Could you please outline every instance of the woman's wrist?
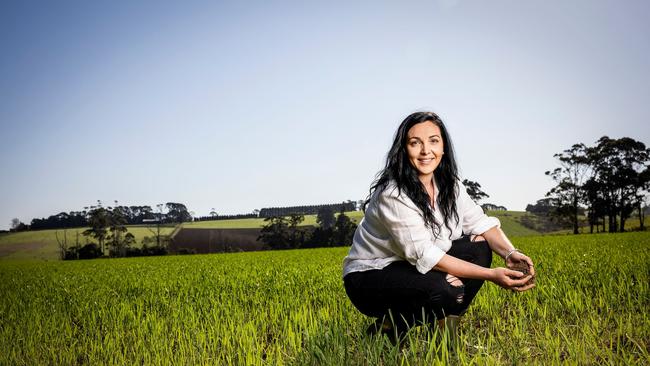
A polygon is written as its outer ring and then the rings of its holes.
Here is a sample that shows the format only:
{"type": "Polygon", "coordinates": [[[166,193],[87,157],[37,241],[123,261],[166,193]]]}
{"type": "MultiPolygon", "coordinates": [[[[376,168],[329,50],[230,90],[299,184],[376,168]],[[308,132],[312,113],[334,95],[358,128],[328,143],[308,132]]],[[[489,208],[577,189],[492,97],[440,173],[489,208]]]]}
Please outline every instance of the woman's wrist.
{"type": "Polygon", "coordinates": [[[521,253],[521,251],[514,247],[508,251],[503,258],[506,263],[510,257],[516,252],[521,253]]]}
{"type": "Polygon", "coordinates": [[[485,280],[492,282],[494,282],[494,281],[496,274],[494,268],[485,268],[485,280]]]}

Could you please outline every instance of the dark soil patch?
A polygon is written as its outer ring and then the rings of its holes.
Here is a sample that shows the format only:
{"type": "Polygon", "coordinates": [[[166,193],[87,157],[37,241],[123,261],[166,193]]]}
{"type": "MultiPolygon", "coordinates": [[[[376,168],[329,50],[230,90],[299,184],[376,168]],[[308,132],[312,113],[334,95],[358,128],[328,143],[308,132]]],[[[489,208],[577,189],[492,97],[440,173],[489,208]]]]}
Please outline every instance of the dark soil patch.
{"type": "Polygon", "coordinates": [[[173,238],[173,241],[169,247],[170,252],[175,253],[187,252],[196,253],[214,253],[227,252],[256,251],[264,249],[264,243],[256,241],[260,232],[260,228],[234,229],[203,229],[181,228],[173,238]]]}

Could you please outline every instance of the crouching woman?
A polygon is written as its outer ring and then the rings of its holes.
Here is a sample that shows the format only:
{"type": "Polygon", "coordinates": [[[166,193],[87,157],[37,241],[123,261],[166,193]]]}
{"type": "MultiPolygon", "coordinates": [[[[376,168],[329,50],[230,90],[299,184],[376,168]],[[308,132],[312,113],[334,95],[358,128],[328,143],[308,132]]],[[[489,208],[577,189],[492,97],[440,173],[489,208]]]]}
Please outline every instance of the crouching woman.
{"type": "Polygon", "coordinates": [[[361,313],[377,319],[368,331],[385,333],[398,337],[414,325],[429,324],[454,332],[460,316],[465,312],[485,281],[491,281],[504,288],[516,291],[525,291],[535,286],[532,280],[535,274],[532,260],[514,247],[500,228],[498,219],[486,216],[481,207],[472,201],[459,179],[451,139],[441,119],[432,112],[420,112],[409,115],[399,126],[388,154],[385,166],[371,187],[369,197],[364,206],[365,214],[355,233],[352,246],[343,264],[344,286],[350,300],[361,313]],[[493,252],[505,259],[507,268],[490,268],[493,252]],[[524,272],[512,269],[516,267],[528,269],[524,272]]]}

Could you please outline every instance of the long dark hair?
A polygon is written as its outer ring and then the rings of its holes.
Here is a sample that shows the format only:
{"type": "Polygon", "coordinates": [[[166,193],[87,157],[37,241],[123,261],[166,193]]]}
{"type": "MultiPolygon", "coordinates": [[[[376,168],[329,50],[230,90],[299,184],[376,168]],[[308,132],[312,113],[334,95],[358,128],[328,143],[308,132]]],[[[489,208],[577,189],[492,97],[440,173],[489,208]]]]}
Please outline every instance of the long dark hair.
{"type": "Polygon", "coordinates": [[[435,237],[439,235],[441,228],[441,223],[435,221],[433,209],[430,204],[430,199],[423,184],[418,178],[417,170],[411,165],[406,148],[408,132],[414,125],[429,121],[437,125],[440,129],[444,153],[440,162],[434,172],[434,177],[438,187],[438,193],[437,202],[446,227],[451,231],[449,222],[452,218],[458,223],[459,219],[456,207],[456,196],[458,189],[458,171],[451,139],[444,124],[438,115],[432,112],[417,112],[406,117],[397,130],[395,134],[393,143],[387,155],[385,166],[377,175],[370,188],[369,195],[363,206],[364,212],[374,191],[382,192],[388,185],[390,181],[394,181],[400,194],[402,190],[415,204],[422,212],[426,226],[433,230],[435,237]]]}

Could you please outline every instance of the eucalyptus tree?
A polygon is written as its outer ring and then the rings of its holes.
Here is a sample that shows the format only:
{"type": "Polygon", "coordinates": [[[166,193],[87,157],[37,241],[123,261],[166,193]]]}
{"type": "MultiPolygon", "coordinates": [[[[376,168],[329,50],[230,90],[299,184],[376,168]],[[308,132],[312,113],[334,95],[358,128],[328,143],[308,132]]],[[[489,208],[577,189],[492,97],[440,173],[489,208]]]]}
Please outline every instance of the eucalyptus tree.
{"type": "Polygon", "coordinates": [[[626,219],[630,217],[631,213],[645,200],[645,193],[648,188],[648,177],[646,171],[650,162],[650,149],[646,148],[644,143],[628,137],[617,139],[612,139],[607,136],[603,136],[597,141],[597,145],[589,151],[589,160],[592,166],[594,179],[601,186],[601,192],[608,215],[610,232],[624,231],[626,219]],[[619,225],[617,225],[617,215],[619,219],[619,225]]]}
{"type": "Polygon", "coordinates": [[[481,199],[490,197],[489,196],[489,195],[483,191],[482,192],[481,185],[477,182],[471,181],[465,178],[462,182],[466,189],[468,194],[475,202],[479,202],[481,199]]]}
{"type": "Polygon", "coordinates": [[[552,199],[556,208],[555,215],[569,218],[572,225],[574,234],[578,233],[580,205],[583,201],[583,194],[582,187],[585,181],[588,179],[591,168],[591,163],[589,159],[589,149],[583,143],[578,143],[560,153],[553,154],[559,160],[560,166],[552,171],[546,171],[545,174],[553,179],[558,184],[545,195],[552,199]]]}

